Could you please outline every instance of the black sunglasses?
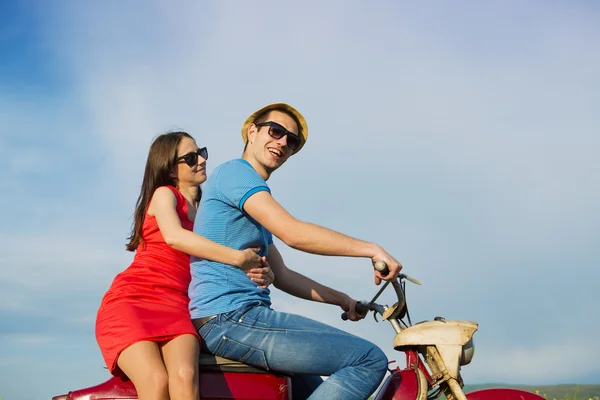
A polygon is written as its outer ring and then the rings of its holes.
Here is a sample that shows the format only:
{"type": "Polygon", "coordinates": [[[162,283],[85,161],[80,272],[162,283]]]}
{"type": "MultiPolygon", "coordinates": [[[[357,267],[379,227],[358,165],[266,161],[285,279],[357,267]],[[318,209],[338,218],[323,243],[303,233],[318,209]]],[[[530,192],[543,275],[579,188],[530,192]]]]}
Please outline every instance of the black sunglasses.
{"type": "Polygon", "coordinates": [[[279,124],[275,122],[269,121],[270,122],[259,123],[255,125],[258,127],[269,126],[269,130],[268,132],[270,136],[277,140],[287,135],[287,145],[293,152],[301,145],[301,140],[299,136],[289,131],[285,128],[279,124]]]}
{"type": "Polygon", "coordinates": [[[208,152],[206,147],[203,147],[194,152],[187,153],[175,159],[178,163],[181,159],[182,160],[190,167],[192,167],[198,163],[198,158],[199,156],[206,160],[208,160],[208,152]]]}

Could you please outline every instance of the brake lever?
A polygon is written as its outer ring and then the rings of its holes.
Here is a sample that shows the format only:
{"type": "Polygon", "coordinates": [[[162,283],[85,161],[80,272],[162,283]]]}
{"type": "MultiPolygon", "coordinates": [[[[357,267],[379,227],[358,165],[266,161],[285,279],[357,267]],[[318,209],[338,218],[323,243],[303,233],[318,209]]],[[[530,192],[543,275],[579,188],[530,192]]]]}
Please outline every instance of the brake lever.
{"type": "Polygon", "coordinates": [[[400,279],[405,279],[413,283],[418,285],[422,285],[422,284],[419,280],[412,278],[407,275],[403,274],[400,274],[400,279]]]}
{"type": "MultiPolygon", "coordinates": [[[[389,270],[386,264],[383,260],[379,260],[375,263],[374,267],[375,269],[385,275],[389,274],[389,270]]],[[[399,274],[397,278],[398,280],[405,279],[415,284],[422,285],[422,284],[419,280],[412,278],[405,274],[399,274]]]]}

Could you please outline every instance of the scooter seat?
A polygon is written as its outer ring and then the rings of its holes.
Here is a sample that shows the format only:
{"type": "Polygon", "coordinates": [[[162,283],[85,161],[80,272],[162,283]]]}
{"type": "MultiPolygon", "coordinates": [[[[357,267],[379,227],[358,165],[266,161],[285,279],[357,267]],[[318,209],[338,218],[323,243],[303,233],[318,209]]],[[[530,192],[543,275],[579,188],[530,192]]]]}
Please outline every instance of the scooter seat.
{"type": "Polygon", "coordinates": [[[262,373],[269,374],[267,373],[272,373],[257,367],[254,367],[237,361],[231,360],[207,353],[201,352],[199,360],[199,366],[200,370],[205,371],[230,372],[262,373]]]}

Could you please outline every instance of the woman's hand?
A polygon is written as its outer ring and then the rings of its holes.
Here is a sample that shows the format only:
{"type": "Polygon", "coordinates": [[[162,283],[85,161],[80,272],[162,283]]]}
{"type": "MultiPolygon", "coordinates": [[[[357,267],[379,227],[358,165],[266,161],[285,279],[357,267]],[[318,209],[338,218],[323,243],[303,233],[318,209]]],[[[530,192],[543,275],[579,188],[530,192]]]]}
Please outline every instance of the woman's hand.
{"type": "Polygon", "coordinates": [[[275,278],[274,274],[266,260],[266,257],[261,257],[261,267],[254,268],[247,272],[248,277],[254,282],[259,284],[258,288],[266,288],[273,283],[275,278]]]}
{"type": "Polygon", "coordinates": [[[237,265],[241,269],[245,272],[248,272],[253,269],[262,267],[261,257],[256,253],[260,250],[257,248],[250,248],[244,250],[240,252],[241,254],[241,258],[237,265]]]}

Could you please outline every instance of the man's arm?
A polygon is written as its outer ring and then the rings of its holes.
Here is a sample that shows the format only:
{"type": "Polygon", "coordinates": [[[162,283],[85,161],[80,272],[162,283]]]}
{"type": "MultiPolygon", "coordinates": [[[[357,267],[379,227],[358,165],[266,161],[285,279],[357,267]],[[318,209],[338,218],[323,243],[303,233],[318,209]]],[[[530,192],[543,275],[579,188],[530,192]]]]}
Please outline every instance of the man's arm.
{"type": "Polygon", "coordinates": [[[244,210],[270,232],[282,240],[287,245],[295,249],[315,254],[334,256],[372,257],[381,249],[377,245],[351,237],[318,225],[297,220],[274,199],[269,192],[261,191],[249,197],[244,204],[244,210]]]}
{"type": "Polygon", "coordinates": [[[340,306],[344,311],[348,312],[348,316],[352,321],[357,319],[355,312],[356,301],[344,293],[338,291],[320,284],[309,278],[299,273],[288,268],[285,264],[281,255],[275,245],[271,244],[268,249],[268,255],[267,260],[275,276],[273,284],[275,287],[293,296],[308,300],[340,306]]]}
{"type": "Polygon", "coordinates": [[[333,256],[363,257],[371,259],[373,263],[381,260],[385,261],[391,273],[384,277],[376,270],[376,281],[378,285],[381,279],[391,280],[396,278],[402,266],[399,262],[378,245],[351,237],[318,225],[297,220],[290,214],[266,191],[261,191],[250,196],[245,202],[243,208],[248,214],[274,235],[281,239],[285,244],[295,249],[314,254],[333,256]]]}

